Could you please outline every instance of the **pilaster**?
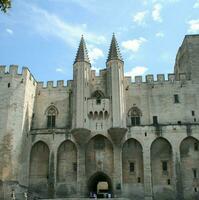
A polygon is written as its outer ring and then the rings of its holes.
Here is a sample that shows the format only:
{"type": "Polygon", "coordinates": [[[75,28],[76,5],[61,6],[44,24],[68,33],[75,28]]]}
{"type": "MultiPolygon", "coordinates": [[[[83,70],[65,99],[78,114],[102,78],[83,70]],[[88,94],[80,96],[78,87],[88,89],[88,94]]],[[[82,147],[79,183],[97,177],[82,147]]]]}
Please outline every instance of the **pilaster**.
{"type": "Polygon", "coordinates": [[[80,198],[81,197],[85,197],[87,192],[86,173],[85,161],[86,159],[86,145],[90,137],[91,131],[87,129],[81,128],[77,129],[73,129],[71,132],[73,135],[78,145],[78,155],[77,172],[77,190],[80,198]]]}
{"type": "Polygon", "coordinates": [[[145,145],[147,146],[143,146],[143,157],[144,173],[144,192],[145,200],[153,200],[152,189],[152,181],[151,164],[151,158],[150,145],[145,145]]]}
{"type": "Polygon", "coordinates": [[[113,188],[114,196],[117,197],[121,197],[122,193],[122,149],[121,145],[115,144],[114,145],[114,166],[113,183],[113,188]]]}
{"type": "Polygon", "coordinates": [[[108,131],[109,135],[110,135],[112,140],[114,144],[114,166],[113,183],[113,190],[115,197],[120,197],[122,194],[122,147],[121,142],[123,138],[126,133],[127,129],[123,128],[110,128],[108,131]]]}
{"type": "Polygon", "coordinates": [[[175,192],[176,200],[182,200],[183,198],[183,194],[182,177],[181,172],[180,155],[180,149],[179,145],[175,145],[177,144],[173,145],[172,146],[172,155],[173,167],[172,171],[173,169],[173,177],[172,182],[175,192]]]}
{"type": "Polygon", "coordinates": [[[77,175],[77,184],[79,197],[84,197],[88,194],[86,194],[87,189],[86,186],[87,186],[86,181],[86,174],[85,161],[86,147],[85,145],[81,145],[81,147],[79,144],[78,151],[78,158],[77,175]]]}
{"type": "Polygon", "coordinates": [[[55,173],[54,168],[55,164],[54,159],[54,153],[53,149],[50,153],[49,160],[49,168],[48,183],[48,197],[50,198],[54,198],[55,188],[55,173]]]}

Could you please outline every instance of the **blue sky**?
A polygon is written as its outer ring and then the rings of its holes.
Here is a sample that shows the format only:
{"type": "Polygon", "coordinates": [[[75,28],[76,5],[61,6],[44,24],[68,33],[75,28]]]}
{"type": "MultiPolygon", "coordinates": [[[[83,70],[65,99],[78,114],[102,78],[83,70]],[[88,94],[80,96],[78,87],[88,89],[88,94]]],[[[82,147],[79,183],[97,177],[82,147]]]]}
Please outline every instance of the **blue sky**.
{"type": "Polygon", "coordinates": [[[92,64],[92,68],[98,70],[107,66],[105,65],[113,31],[115,34],[124,60],[125,74],[133,77],[136,75],[156,74],[163,73],[172,73],[177,51],[183,39],[186,34],[195,34],[199,33],[199,0],[13,0],[12,9],[6,14],[0,13],[0,64],[6,65],[17,64],[21,67],[27,66],[38,81],[57,80],[67,80],[72,79],[73,63],[82,33],[84,35],[92,64]]]}

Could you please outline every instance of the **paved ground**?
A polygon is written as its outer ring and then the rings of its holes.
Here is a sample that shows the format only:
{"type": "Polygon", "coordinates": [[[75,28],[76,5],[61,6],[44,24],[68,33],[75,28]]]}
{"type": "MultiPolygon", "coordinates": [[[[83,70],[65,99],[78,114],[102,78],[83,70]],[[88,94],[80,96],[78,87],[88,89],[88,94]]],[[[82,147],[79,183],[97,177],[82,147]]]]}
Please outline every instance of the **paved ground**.
{"type": "MultiPolygon", "coordinates": [[[[42,199],[45,200],[91,200],[91,198],[59,198],[57,199],[42,199]]],[[[106,199],[113,200],[130,200],[127,198],[110,198],[112,199],[108,198],[96,198],[99,200],[108,200],[106,199]]]]}

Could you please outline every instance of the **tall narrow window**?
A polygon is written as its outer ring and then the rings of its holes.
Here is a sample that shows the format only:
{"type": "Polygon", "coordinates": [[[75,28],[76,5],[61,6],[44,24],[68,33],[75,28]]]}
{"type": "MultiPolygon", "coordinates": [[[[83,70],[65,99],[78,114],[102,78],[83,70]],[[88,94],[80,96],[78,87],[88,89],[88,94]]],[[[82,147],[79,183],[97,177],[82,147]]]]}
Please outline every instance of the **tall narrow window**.
{"type": "Polygon", "coordinates": [[[141,119],[140,121],[141,115],[142,115],[140,110],[136,107],[133,107],[129,110],[128,115],[129,125],[133,126],[137,126],[141,124],[141,119]]]}
{"type": "Polygon", "coordinates": [[[129,165],[129,170],[130,172],[134,172],[135,170],[135,166],[133,162],[130,162],[129,165]]]}
{"type": "Polygon", "coordinates": [[[141,178],[139,176],[138,178],[138,183],[142,182],[141,181],[141,178]]]}
{"type": "Polygon", "coordinates": [[[168,170],[168,162],[166,161],[162,161],[162,168],[163,172],[169,171],[168,170]]]}
{"type": "Polygon", "coordinates": [[[153,124],[156,125],[158,124],[158,117],[157,116],[153,116],[153,124]]]}
{"type": "Polygon", "coordinates": [[[199,150],[199,146],[198,142],[195,142],[194,145],[194,150],[197,151],[199,150]]]}
{"type": "Polygon", "coordinates": [[[77,162],[73,163],[73,172],[77,172],[77,163],[75,163],[77,162]]]}
{"type": "Polygon", "coordinates": [[[178,94],[174,94],[174,103],[179,103],[179,95],[178,94]]]}
{"type": "Polygon", "coordinates": [[[193,169],[193,177],[196,178],[197,178],[197,169],[193,169]]]}
{"type": "Polygon", "coordinates": [[[55,128],[56,124],[56,119],[57,111],[55,107],[53,105],[51,108],[50,106],[47,112],[47,128],[55,128]]]}

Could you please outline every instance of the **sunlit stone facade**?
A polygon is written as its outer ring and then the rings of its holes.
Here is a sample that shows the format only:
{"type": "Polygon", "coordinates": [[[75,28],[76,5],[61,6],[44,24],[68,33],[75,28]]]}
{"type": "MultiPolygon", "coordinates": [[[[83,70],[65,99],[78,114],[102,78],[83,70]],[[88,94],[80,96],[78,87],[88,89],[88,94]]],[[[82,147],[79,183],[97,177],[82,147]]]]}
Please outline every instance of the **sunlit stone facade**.
{"type": "Polygon", "coordinates": [[[178,51],[173,74],[169,74],[167,79],[162,73],[155,78],[151,75],[147,75],[145,81],[138,75],[133,83],[130,77],[124,77],[124,64],[114,35],[113,35],[105,68],[97,76],[92,68],[87,54],[86,45],[82,36],[73,67],[73,80],[68,81],[66,86],[63,81],[57,81],[56,85],[50,80],[45,87],[43,82],[37,82],[33,76],[27,68],[23,68],[22,73],[18,74],[18,67],[12,64],[7,70],[4,66],[0,66],[0,199],[10,199],[11,195],[15,195],[19,199],[24,199],[24,193],[27,192],[29,196],[37,196],[41,198],[70,198],[89,197],[91,192],[101,194],[108,193],[115,197],[127,198],[135,200],[165,200],[184,199],[188,200],[199,199],[199,35],[187,35],[178,51]]]}

